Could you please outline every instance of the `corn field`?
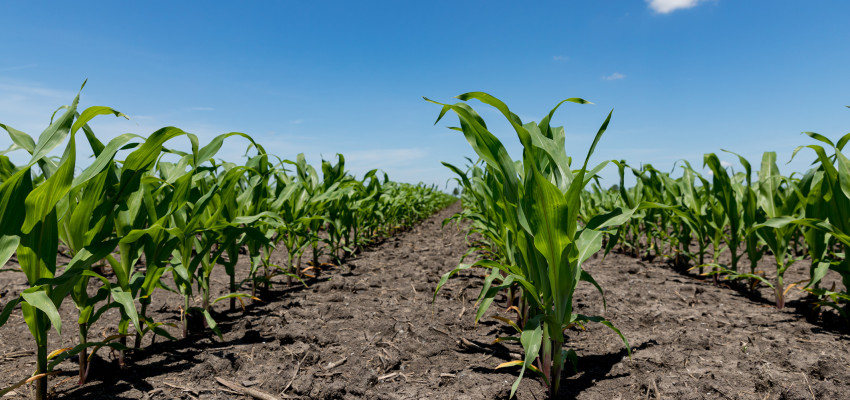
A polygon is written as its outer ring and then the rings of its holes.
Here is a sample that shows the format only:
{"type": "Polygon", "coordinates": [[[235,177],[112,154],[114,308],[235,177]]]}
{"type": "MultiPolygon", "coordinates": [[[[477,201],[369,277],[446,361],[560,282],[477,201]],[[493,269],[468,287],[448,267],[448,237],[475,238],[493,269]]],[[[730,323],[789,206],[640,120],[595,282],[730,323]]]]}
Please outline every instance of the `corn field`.
{"type": "MultiPolygon", "coordinates": [[[[247,305],[273,300],[273,286],[307,287],[323,267],[344,265],[366,249],[401,234],[458,200],[433,186],[397,183],[376,168],[357,178],[348,172],[342,153],[314,168],[301,153],[292,161],[278,158],[247,134],[231,131],[202,144],[196,135],[170,126],[147,135],[121,134],[104,143],[88,125],[95,117],[127,117],[110,107],[90,107],[78,112],[79,93],[70,105],[59,108],[38,138],[1,123],[13,144],[0,155],[0,272],[15,273],[28,284],[19,294],[0,298],[0,332],[13,315],[21,315],[34,341],[35,371],[28,377],[0,390],[0,397],[27,386],[36,400],[51,398],[48,383],[76,358],[75,383],[87,384],[98,352],[114,354],[120,374],[130,370],[146,350],[142,340],[159,338],[175,341],[201,335],[223,337],[212,306],[244,311],[247,305]],[[69,330],[58,309],[65,303],[75,307],[77,345],[60,348],[49,340],[50,331],[69,330]],[[167,292],[179,296],[179,323],[154,319],[153,300],[167,292]],[[245,146],[245,162],[238,164],[216,158],[223,146],[245,146]],[[227,276],[226,288],[214,288],[213,273],[227,276]],[[76,159],[80,148],[94,154],[88,163],[76,159]],[[109,327],[114,335],[92,335],[94,327],[109,327]],[[9,154],[25,155],[30,161],[16,166],[9,154]]],[[[706,285],[727,286],[751,294],[764,287],[771,288],[773,308],[784,309],[789,292],[805,293],[813,308],[831,311],[850,324],[850,166],[844,152],[850,133],[834,141],[813,131],[792,157],[814,157],[809,171],[783,176],[775,152],[765,152],[757,169],[745,158],[729,150],[705,154],[701,169],[682,159],[670,172],[614,158],[591,166],[590,161],[614,117],[613,109],[601,123],[589,148],[576,151],[567,145],[564,127],[550,125],[559,107],[588,107],[589,101],[572,97],[559,103],[538,122],[523,122],[505,103],[484,92],[463,93],[453,105],[424,99],[440,107],[436,124],[452,113],[459,123],[451,129],[464,137],[478,158],[463,166],[446,163],[460,189],[461,209],[441,225],[463,230],[468,248],[457,266],[426,280],[432,306],[461,277],[478,276],[474,315],[456,315],[478,323],[489,316],[513,334],[496,336],[492,344],[514,346],[523,352],[490,367],[515,374],[508,397],[515,397],[525,376],[534,373],[553,399],[559,397],[568,370],[578,371],[584,355],[568,341],[571,334],[597,324],[621,340],[625,359],[633,356],[628,330],[604,313],[612,296],[584,267],[588,261],[616,253],[665,265],[683,274],[698,273],[706,285]],[[469,103],[472,99],[493,108],[509,123],[523,148],[515,159],[469,103]],[[598,292],[600,315],[582,313],[576,299],[581,284],[598,292]],[[599,176],[606,167],[617,169],[620,183],[605,188],[599,176]],[[808,279],[787,282],[785,273],[806,264],[808,279]],[[737,158],[741,171],[721,161],[721,156],[737,158]],[[823,284],[828,274],[839,277],[841,286],[823,284]],[[768,272],[763,269],[765,256],[775,261],[768,272]]],[[[366,343],[384,346],[377,357],[385,373],[368,384],[400,376],[407,380],[402,361],[385,366],[394,345],[379,334],[363,334],[366,343]]],[[[416,324],[393,317],[392,336],[418,329],[416,324]]],[[[448,336],[468,350],[485,348],[430,325],[429,329],[448,336]]],[[[406,282],[401,298],[413,305],[419,282],[406,282]]],[[[307,355],[303,356],[281,394],[292,386],[307,355]]],[[[322,366],[325,378],[346,359],[322,366]]],[[[439,247],[431,242],[411,245],[410,255],[420,246],[439,247]]],[[[358,282],[353,291],[369,290],[358,282]]],[[[459,376],[444,372],[439,379],[459,376]]]]}
{"type": "Polygon", "coordinates": [[[79,385],[84,384],[90,371],[88,361],[104,346],[118,352],[120,367],[132,361],[124,355],[139,351],[143,338],[150,334],[174,340],[174,327],[186,338],[197,325],[221,335],[209,307],[219,301],[228,301],[231,310],[248,301],[261,301],[275,277],[285,277],[290,285],[304,285],[311,269],[319,268],[319,256],[325,252],[337,264],[374,242],[409,227],[456,200],[433,187],[392,182],[376,169],[357,179],[346,171],[343,154],[335,162],[321,161],[321,174],[300,154],[295,161],[275,159],[248,135],[236,132],[223,134],[202,145],[197,136],[173,127],[163,128],[146,137],[125,133],[104,144],[87,125],[95,116],[125,116],[109,107],[91,107],[78,112],[79,94],[71,104],[58,110],[47,129],[37,138],[0,123],[14,144],[0,155],[0,194],[2,229],[0,259],[4,265],[14,256],[30,287],[15,298],[3,298],[0,327],[16,312],[21,312],[37,346],[36,369],[31,377],[0,391],[1,396],[27,383],[34,383],[34,398],[47,399],[48,381],[55,367],[70,357],[79,357],[79,385]],[[148,317],[150,299],[163,289],[183,296],[179,328],[148,317]],[[244,165],[215,160],[223,144],[238,140],[246,144],[250,155],[244,165]],[[79,345],[55,350],[48,341],[48,330],[62,331],[64,322],[79,330],[79,345]],[[117,308],[121,319],[99,322],[117,327],[117,334],[96,341],[89,339],[89,331],[108,309],[117,308]],[[222,267],[230,278],[228,295],[211,297],[210,275],[222,267]],[[88,146],[95,159],[78,174],[77,144],[88,146]],[[57,309],[68,300],[78,309],[76,324],[62,320],[57,309]],[[29,153],[26,165],[14,165],[6,154],[15,151],[29,153]],[[274,251],[285,251],[289,262],[282,266],[269,262],[274,251]],[[56,264],[60,244],[69,250],[70,263],[56,264]],[[240,256],[249,259],[250,271],[235,271],[240,256]],[[313,258],[308,267],[300,265],[301,255],[306,252],[313,258]],[[61,157],[50,157],[52,150],[65,146],[61,157]],[[94,296],[88,289],[92,282],[98,287],[94,296]],[[174,278],[170,283],[162,279],[166,273],[174,278]],[[111,271],[111,279],[103,275],[104,269],[111,271]]]}

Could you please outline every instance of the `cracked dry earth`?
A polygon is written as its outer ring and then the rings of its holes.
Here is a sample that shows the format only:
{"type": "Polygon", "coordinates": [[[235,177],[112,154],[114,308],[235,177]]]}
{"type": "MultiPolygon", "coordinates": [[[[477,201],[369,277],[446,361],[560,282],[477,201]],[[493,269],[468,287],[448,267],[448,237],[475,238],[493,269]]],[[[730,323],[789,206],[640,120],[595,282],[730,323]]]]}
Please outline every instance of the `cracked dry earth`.
{"type": "MultiPolygon", "coordinates": [[[[218,377],[281,399],[507,399],[516,369],[492,370],[497,364],[519,358],[522,350],[515,344],[491,344],[495,338],[513,333],[492,315],[511,316],[502,309],[505,300],[498,298],[485,319],[474,325],[474,303],[482,283],[481,271],[466,271],[451,279],[431,304],[434,288],[441,275],[455,266],[467,249],[463,231],[452,225],[441,228],[441,221],[460,209],[456,204],[411,229],[350,259],[341,266],[326,269],[305,288],[275,285],[267,301],[250,305],[246,310],[228,311],[225,301],[214,306],[224,337],[202,335],[172,342],[145,338],[146,351],[133,356],[131,365],[121,371],[111,353],[101,350],[88,385],[75,386],[76,365],[69,360],[58,366],[63,372],[50,381],[57,399],[224,399],[247,398],[218,383],[218,377]]],[[[605,258],[595,257],[584,266],[606,290],[607,311],[601,309],[601,296],[589,285],[581,284],[575,303],[580,313],[604,315],[625,333],[632,346],[631,359],[617,336],[602,325],[591,325],[584,331],[570,329],[567,344],[579,354],[578,371],[567,370],[559,397],[566,399],[850,399],[850,342],[843,325],[797,313],[805,305],[799,294],[792,291],[786,311],[772,309],[766,289],[755,295],[724,286],[717,287],[691,273],[674,271],[666,265],[641,261],[616,253],[605,258]]],[[[28,377],[34,368],[31,338],[18,312],[0,331],[0,387],[28,377]]],[[[151,308],[155,320],[176,323],[180,298],[168,292],[159,292],[151,308]]],[[[51,349],[75,345],[74,307],[66,301],[61,310],[67,326],[61,337],[52,332],[51,349]]],[[[536,377],[529,376],[520,383],[517,399],[546,399],[546,389],[536,377]]],[[[26,287],[20,272],[0,272],[0,288],[12,297],[26,287]]],[[[115,314],[107,314],[92,330],[92,336],[107,335],[115,314]]],[[[214,286],[225,288],[225,275],[216,275],[214,286]]],[[[24,398],[29,390],[22,388],[8,397],[24,398]]],[[[789,273],[805,277],[805,264],[789,273]]]]}

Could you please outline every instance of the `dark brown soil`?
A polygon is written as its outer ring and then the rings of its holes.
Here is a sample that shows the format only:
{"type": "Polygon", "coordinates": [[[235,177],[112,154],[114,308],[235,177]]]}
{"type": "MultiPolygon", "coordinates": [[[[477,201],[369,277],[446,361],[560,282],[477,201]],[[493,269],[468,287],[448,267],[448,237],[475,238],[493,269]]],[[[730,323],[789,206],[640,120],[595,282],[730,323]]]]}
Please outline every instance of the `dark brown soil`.
{"type": "MultiPolygon", "coordinates": [[[[481,271],[466,271],[449,281],[432,305],[433,292],[440,275],[454,267],[467,249],[464,232],[449,224],[441,230],[441,221],[458,210],[457,204],[408,231],[352,258],[340,267],[327,269],[306,288],[287,288],[282,282],[272,287],[271,301],[250,305],[246,311],[227,312],[227,301],[214,305],[224,339],[205,334],[174,342],[145,339],[147,351],[133,356],[132,364],[122,371],[110,351],[101,350],[88,385],[76,386],[74,362],[65,360],[50,383],[59,399],[220,399],[243,398],[215,381],[216,376],[282,398],[345,399],[507,399],[517,369],[492,370],[496,365],[520,357],[521,349],[514,344],[491,344],[496,337],[513,334],[503,323],[488,318],[496,313],[512,318],[495,302],[488,316],[474,326],[474,304],[482,283],[481,271]]],[[[760,298],[727,286],[716,287],[692,273],[678,272],[661,263],[647,263],[619,254],[592,258],[585,266],[606,291],[607,311],[602,311],[600,295],[589,285],[581,285],[576,301],[580,313],[604,315],[623,331],[633,347],[631,360],[617,335],[601,325],[570,331],[568,344],[580,355],[577,374],[568,369],[560,397],[584,399],[850,399],[850,342],[841,322],[800,313],[806,306],[798,289],[789,291],[789,307],[781,312],[772,307],[772,292],[760,289],[760,298]]],[[[33,341],[18,311],[0,331],[0,388],[29,376],[34,369],[33,341]]],[[[156,292],[151,308],[154,320],[176,323],[181,299],[170,292],[156,292]]],[[[61,309],[65,326],[61,337],[52,333],[51,349],[76,345],[76,310],[68,300],[61,309]]],[[[0,293],[14,297],[26,286],[20,272],[0,272],[0,293]]],[[[521,382],[517,399],[545,399],[545,389],[537,378],[529,376],[521,382]]],[[[93,340],[108,334],[116,316],[113,309],[91,330],[93,340]]],[[[807,265],[801,263],[788,272],[787,282],[805,279],[807,265]]],[[[219,292],[227,285],[221,270],[213,282],[219,292]]],[[[9,398],[25,398],[29,389],[21,388],[9,398]]],[[[770,271],[770,260],[764,260],[764,269],[770,271]]],[[[177,337],[180,329],[168,328],[177,337]]]]}

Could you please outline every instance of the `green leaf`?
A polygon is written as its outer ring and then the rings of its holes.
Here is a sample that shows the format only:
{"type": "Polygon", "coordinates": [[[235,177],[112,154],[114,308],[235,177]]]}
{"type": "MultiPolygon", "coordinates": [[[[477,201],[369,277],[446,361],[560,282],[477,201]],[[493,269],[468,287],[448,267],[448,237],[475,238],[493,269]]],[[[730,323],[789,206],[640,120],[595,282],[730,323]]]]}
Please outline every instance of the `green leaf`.
{"type": "Polygon", "coordinates": [[[4,235],[0,237],[0,265],[5,265],[11,257],[15,252],[20,241],[20,237],[12,235],[4,235]]]}
{"type": "Polygon", "coordinates": [[[249,294],[239,293],[229,293],[231,294],[224,295],[217,298],[211,302],[211,305],[216,303],[222,300],[233,298],[248,298],[255,299],[257,298],[249,294]]]}
{"type": "Polygon", "coordinates": [[[142,333],[142,328],[139,322],[138,314],[135,305],[133,294],[124,291],[120,288],[114,288],[112,291],[112,295],[116,302],[118,302],[122,307],[125,313],[129,316],[135,327],[138,333],[142,333]]]}
{"type": "Polygon", "coordinates": [[[219,338],[222,338],[222,334],[215,321],[207,310],[202,310],[202,312],[204,316],[208,326],[209,326],[211,330],[213,330],[219,338]]]}
{"type": "Polygon", "coordinates": [[[529,319],[521,335],[520,340],[525,353],[522,369],[516,381],[512,384],[511,388],[510,399],[514,396],[526,369],[533,364],[539,353],[542,345],[543,333],[543,329],[539,317],[529,319]]]}
{"type": "Polygon", "coordinates": [[[19,297],[11,300],[7,302],[0,313],[0,327],[2,327],[7,321],[16,306],[21,302],[21,298],[19,297]]]}
{"type": "Polygon", "coordinates": [[[2,128],[8,132],[13,143],[24,149],[32,155],[35,149],[35,142],[32,137],[25,133],[4,124],[0,124],[0,128],[2,128]]]}
{"type": "Polygon", "coordinates": [[[56,205],[70,190],[75,167],[76,151],[75,141],[72,135],[64,154],[60,165],[56,172],[43,183],[36,188],[27,196],[25,201],[26,209],[26,216],[21,230],[25,234],[29,233],[33,228],[37,222],[45,220],[56,205]]]}
{"type": "Polygon", "coordinates": [[[43,287],[33,287],[22,292],[21,296],[26,303],[35,308],[41,311],[46,315],[57,332],[61,334],[61,327],[62,323],[61,318],[55,304],[54,304],[43,287]]]}

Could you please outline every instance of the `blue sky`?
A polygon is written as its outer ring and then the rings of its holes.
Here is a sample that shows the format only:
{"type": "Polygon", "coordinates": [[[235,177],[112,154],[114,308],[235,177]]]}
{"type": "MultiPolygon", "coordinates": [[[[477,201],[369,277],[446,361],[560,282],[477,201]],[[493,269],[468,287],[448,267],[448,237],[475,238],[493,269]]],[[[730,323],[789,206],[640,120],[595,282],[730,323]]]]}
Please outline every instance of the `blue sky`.
{"type": "MultiPolygon", "coordinates": [[[[108,105],[131,116],[130,121],[101,117],[92,124],[97,134],[106,138],[127,132],[146,135],[163,126],[177,126],[207,139],[224,132],[239,131],[252,135],[271,152],[288,159],[303,151],[313,164],[342,152],[354,174],[380,167],[397,180],[444,184],[451,175],[439,162],[463,163],[473,152],[460,133],[445,129],[456,121],[448,118],[433,126],[440,107],[422,101],[422,96],[445,102],[467,91],[486,91],[504,100],[523,120],[538,120],[561,99],[581,96],[596,104],[562,106],[553,122],[566,127],[568,152],[580,159],[609,109],[616,110],[593,160],[624,159],[633,164],[649,163],[668,171],[679,158],[701,165],[703,153],[729,149],[743,154],[757,165],[763,151],[777,151],[783,164],[797,145],[811,143],[800,131],[816,131],[833,138],[850,131],[850,38],[850,3],[845,1],[723,0],[579,1],[533,2],[479,1],[363,2],[141,2],[121,4],[85,2],[3,2],[4,28],[0,34],[0,121],[38,136],[56,107],[70,102],[83,80],[88,79],[80,106],[108,105]]],[[[516,137],[497,113],[473,103],[516,159],[521,155],[516,137]]],[[[234,140],[220,155],[237,161],[245,144],[234,140]]],[[[788,166],[780,165],[783,172],[806,169],[808,154],[788,166]]],[[[610,166],[603,174],[607,182],[616,183],[616,169],[610,166]]],[[[721,158],[737,167],[736,158],[721,154],[721,158]]],[[[0,148],[12,143],[3,133],[0,148]]]]}

